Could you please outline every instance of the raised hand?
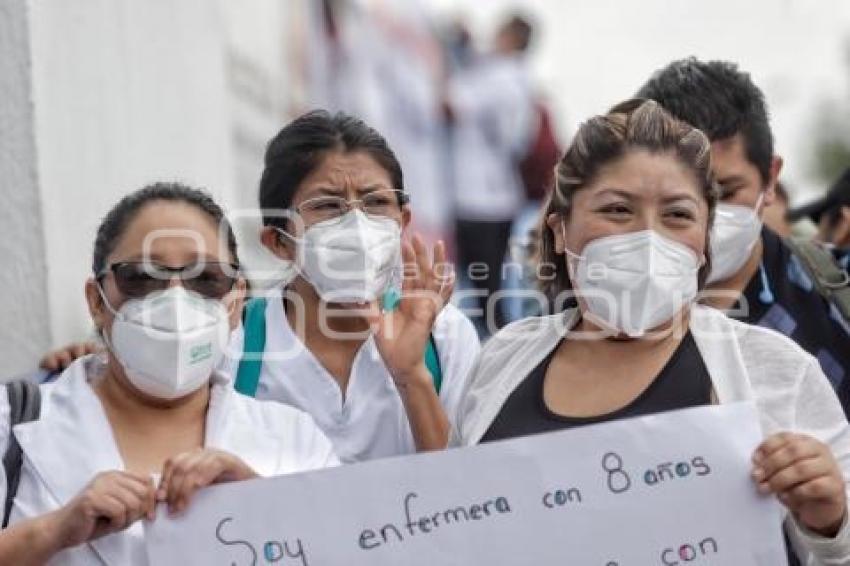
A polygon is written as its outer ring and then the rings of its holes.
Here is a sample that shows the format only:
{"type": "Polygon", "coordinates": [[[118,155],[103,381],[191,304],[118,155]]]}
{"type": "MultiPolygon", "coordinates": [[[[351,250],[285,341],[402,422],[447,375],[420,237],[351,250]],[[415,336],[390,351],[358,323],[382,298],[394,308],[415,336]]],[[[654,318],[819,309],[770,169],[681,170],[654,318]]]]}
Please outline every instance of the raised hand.
{"type": "Polygon", "coordinates": [[[451,295],[455,280],[454,273],[446,261],[445,247],[442,240],[435,245],[432,260],[421,238],[414,236],[412,243],[402,242],[402,256],[404,263],[404,275],[400,300],[395,309],[381,312],[378,305],[374,305],[370,318],[377,347],[396,384],[401,388],[406,387],[411,379],[427,379],[427,369],[423,372],[425,350],[437,316],[451,295]]]}

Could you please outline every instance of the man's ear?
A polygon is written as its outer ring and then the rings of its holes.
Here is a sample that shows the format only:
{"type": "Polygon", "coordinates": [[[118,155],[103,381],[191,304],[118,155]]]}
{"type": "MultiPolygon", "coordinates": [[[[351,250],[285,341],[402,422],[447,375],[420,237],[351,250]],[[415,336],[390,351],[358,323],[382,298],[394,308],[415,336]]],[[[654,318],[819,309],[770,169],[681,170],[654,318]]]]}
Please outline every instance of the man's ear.
{"type": "Polygon", "coordinates": [[[98,284],[95,279],[90,277],[86,280],[85,287],[85,295],[90,315],[94,323],[96,330],[101,331],[104,327],[108,318],[108,310],[98,289],[98,284]]]}
{"type": "Polygon", "coordinates": [[[261,229],[260,236],[260,240],[264,247],[274,255],[282,259],[290,261],[294,259],[293,243],[284,236],[275,228],[271,226],[265,226],[261,229]]]}
{"type": "Polygon", "coordinates": [[[776,198],[776,187],[784,162],[782,156],[774,155],[771,162],[768,181],[765,188],[763,203],[763,208],[772,204],[776,198]]]}
{"type": "Polygon", "coordinates": [[[563,234],[562,224],[564,220],[561,214],[555,213],[550,213],[546,219],[546,223],[549,229],[552,231],[554,239],[556,253],[563,254],[565,249],[565,244],[563,234]]]}

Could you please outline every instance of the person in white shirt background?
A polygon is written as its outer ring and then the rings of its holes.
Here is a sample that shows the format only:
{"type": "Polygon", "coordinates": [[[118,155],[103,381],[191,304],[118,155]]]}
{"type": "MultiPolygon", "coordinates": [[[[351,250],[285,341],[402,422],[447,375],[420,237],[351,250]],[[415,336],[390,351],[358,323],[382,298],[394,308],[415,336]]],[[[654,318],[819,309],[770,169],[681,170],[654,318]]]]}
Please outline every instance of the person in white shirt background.
{"type": "MultiPolygon", "coordinates": [[[[509,18],[499,30],[491,53],[471,57],[451,73],[446,87],[445,102],[450,127],[455,201],[457,260],[458,268],[474,288],[485,295],[476,301],[478,308],[487,309],[486,301],[502,287],[502,265],[514,219],[525,203],[525,194],[518,166],[527,149],[537,125],[533,90],[527,67],[526,54],[532,40],[533,30],[530,21],[518,15],[509,18]]],[[[499,304],[493,306],[494,320],[486,321],[486,312],[475,319],[484,335],[488,335],[492,325],[501,326],[505,318],[499,304]]]]}
{"type": "Polygon", "coordinates": [[[779,332],[733,320],[716,309],[694,303],[712,267],[708,240],[719,189],[712,175],[710,141],[701,131],[674,119],[654,101],[631,100],[583,124],[558,167],[556,187],[544,211],[540,237],[541,261],[550,263],[557,277],[549,281],[550,293],[578,303],[552,316],[528,318],[508,326],[486,343],[462,401],[452,443],[468,445],[695,406],[750,400],[756,403],[765,440],[753,453],[752,481],[761,494],[774,494],[786,509],[785,529],[796,559],[810,566],[847,563],[850,558],[850,524],[847,519],[846,483],[850,477],[850,428],[835,393],[816,359],[779,332]]]}
{"type": "MultiPolygon", "coordinates": [[[[181,185],[157,183],[124,197],[101,222],[94,249],[93,274],[84,287],[94,325],[108,346],[107,352],[83,356],[72,363],[54,383],[41,385],[41,418],[16,425],[12,433],[24,454],[16,494],[8,493],[6,473],[0,468],[0,496],[14,496],[8,531],[0,532],[0,563],[26,566],[30,564],[140,566],[147,564],[141,519],[154,519],[156,503],[165,503],[173,514],[184,511],[196,490],[210,484],[317,469],[338,463],[330,442],[306,413],[280,404],[259,402],[236,393],[227,377],[217,370],[232,328],[238,323],[246,281],[240,277],[235,239],[222,211],[206,193],[181,185]]],[[[5,396],[0,396],[0,452],[5,454],[10,442],[10,406],[5,396]]]]}

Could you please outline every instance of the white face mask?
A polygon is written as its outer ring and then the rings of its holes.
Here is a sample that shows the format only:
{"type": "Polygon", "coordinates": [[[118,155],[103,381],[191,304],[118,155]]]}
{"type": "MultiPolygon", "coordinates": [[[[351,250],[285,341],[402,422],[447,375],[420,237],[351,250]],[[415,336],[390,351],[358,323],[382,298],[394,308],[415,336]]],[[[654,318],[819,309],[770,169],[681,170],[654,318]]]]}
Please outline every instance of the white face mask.
{"type": "Polygon", "coordinates": [[[104,334],[104,340],[123,367],[128,380],[140,391],[152,397],[169,400],[180,398],[197,390],[209,381],[214,368],[221,360],[230,332],[228,312],[220,301],[209,299],[175,286],[149,295],[141,299],[132,299],[125,302],[116,313],[100,290],[107,307],[115,314],[108,341],[104,334]]]}
{"type": "Polygon", "coordinates": [[[683,306],[692,302],[697,295],[697,274],[700,261],[690,248],[650,230],[599,238],[588,243],[580,256],[567,250],[570,276],[579,297],[583,300],[586,310],[582,315],[603,328],[638,337],[672,319],[683,306]]]}
{"type": "Polygon", "coordinates": [[[710,236],[711,262],[711,270],[707,279],[707,284],[727,279],[740,270],[749,258],[761,232],[762,226],[762,221],[758,213],[764,194],[762,193],[753,209],[747,206],[722,203],[718,204],[710,236]]]}
{"type": "Polygon", "coordinates": [[[401,230],[398,222],[390,218],[379,218],[368,216],[356,209],[345,214],[342,218],[318,223],[309,227],[302,238],[295,238],[278,228],[280,233],[296,242],[297,248],[295,265],[301,275],[310,283],[325,302],[346,303],[364,303],[376,300],[389,288],[400,265],[400,249],[401,230]]]}

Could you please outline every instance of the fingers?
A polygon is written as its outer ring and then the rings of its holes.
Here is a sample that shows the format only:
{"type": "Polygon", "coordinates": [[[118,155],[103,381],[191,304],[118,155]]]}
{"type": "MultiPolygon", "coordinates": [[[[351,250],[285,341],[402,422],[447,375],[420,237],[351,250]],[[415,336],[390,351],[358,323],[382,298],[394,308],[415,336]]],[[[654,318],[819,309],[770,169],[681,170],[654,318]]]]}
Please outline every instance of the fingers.
{"type": "Polygon", "coordinates": [[[125,505],[121,499],[110,493],[101,493],[91,501],[93,515],[95,519],[95,525],[89,540],[93,540],[124,529],[130,524],[127,519],[128,513],[125,505]]]}
{"type": "Polygon", "coordinates": [[[835,496],[837,492],[843,489],[842,482],[836,482],[834,477],[830,475],[822,475],[820,477],[798,485],[787,491],[778,494],[778,498],[793,511],[797,511],[802,506],[812,501],[821,500],[823,501],[830,500],[835,496]]]}
{"type": "Polygon", "coordinates": [[[98,352],[98,347],[96,343],[90,342],[83,342],[73,345],[71,350],[73,355],[75,359],[87,355],[98,352]]]}
{"type": "Polygon", "coordinates": [[[97,352],[99,348],[97,344],[93,342],[82,342],[69,345],[63,348],[50,352],[43,357],[39,363],[39,368],[52,372],[57,372],[65,369],[76,359],[89,354],[97,352]]]}
{"type": "Polygon", "coordinates": [[[825,512],[817,512],[819,523],[822,515],[830,515],[826,522],[832,519],[833,507],[841,507],[844,497],[844,484],[843,477],[828,446],[813,438],[803,435],[788,433],[780,433],[769,438],[756,450],[753,456],[754,467],[753,476],[761,493],[775,493],[782,503],[796,513],[806,506],[810,508],[819,507],[825,512]]]}
{"type": "Polygon", "coordinates": [[[431,267],[431,262],[428,253],[428,249],[417,233],[413,236],[413,251],[416,252],[416,264],[419,286],[420,290],[423,286],[423,283],[430,281],[433,274],[431,267]]]}
{"type": "Polygon", "coordinates": [[[447,260],[446,248],[444,243],[441,239],[437,243],[434,249],[434,274],[438,285],[437,292],[440,296],[442,303],[447,302],[454,290],[455,276],[454,270],[451,265],[447,260]]]}
{"type": "Polygon", "coordinates": [[[143,516],[150,520],[155,520],[156,494],[156,489],[152,478],[139,476],[133,474],[125,473],[118,477],[117,480],[124,488],[133,493],[136,498],[141,502],[142,506],[141,511],[143,516]]]}
{"type": "Polygon", "coordinates": [[[402,291],[407,291],[413,289],[415,285],[415,281],[418,275],[418,270],[416,260],[416,253],[410,242],[404,241],[401,248],[403,266],[402,291]]]}
{"type": "Polygon", "coordinates": [[[97,476],[83,496],[83,514],[94,522],[89,539],[94,539],[115,532],[123,530],[141,518],[152,516],[155,503],[153,484],[151,480],[123,472],[110,472],[97,476]]]}
{"type": "Polygon", "coordinates": [[[195,451],[179,455],[167,461],[164,467],[162,480],[157,493],[158,500],[166,502],[170,513],[175,514],[183,512],[198,489],[220,482],[247,479],[256,475],[240,460],[235,457],[220,451],[207,449],[195,451]]]}
{"type": "Polygon", "coordinates": [[[795,465],[805,460],[816,459],[822,456],[828,456],[821,443],[809,437],[787,433],[781,433],[768,438],[755,452],[753,458],[755,466],[753,477],[760,485],[770,481],[776,476],[781,473],[778,483],[784,484],[783,480],[787,479],[790,475],[788,470],[808,471],[812,464],[807,464],[795,467],[795,465]]]}
{"type": "Polygon", "coordinates": [[[420,290],[436,293],[445,302],[453,290],[455,276],[453,268],[447,260],[446,246],[442,240],[437,242],[433,249],[433,262],[421,237],[417,234],[413,236],[411,242],[402,242],[402,258],[405,266],[403,290],[407,291],[420,290]]]}
{"type": "MultiPolygon", "coordinates": [[[[758,486],[759,491],[763,493],[782,493],[824,476],[828,476],[831,471],[830,461],[815,457],[794,462],[783,468],[778,469],[775,473],[759,481],[758,486]]],[[[758,469],[754,474],[754,477],[758,473],[758,469]]]]}
{"type": "Polygon", "coordinates": [[[47,354],[40,362],[40,366],[41,368],[51,372],[56,372],[64,370],[73,360],[70,353],[66,350],[57,350],[47,354]]]}

